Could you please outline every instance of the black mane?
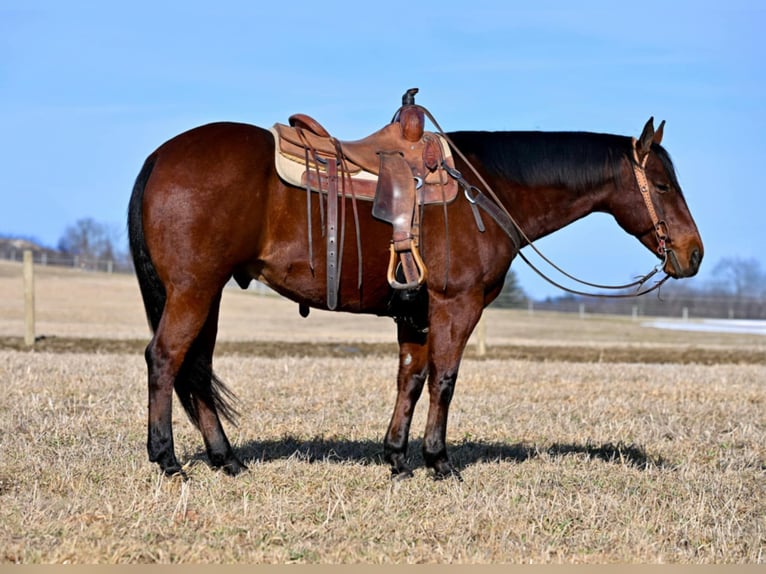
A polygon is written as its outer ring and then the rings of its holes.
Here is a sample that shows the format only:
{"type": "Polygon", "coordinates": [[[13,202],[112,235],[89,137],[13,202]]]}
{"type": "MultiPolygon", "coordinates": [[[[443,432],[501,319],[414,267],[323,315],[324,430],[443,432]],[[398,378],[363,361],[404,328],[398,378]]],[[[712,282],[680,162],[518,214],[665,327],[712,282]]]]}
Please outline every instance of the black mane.
{"type": "MultiPolygon", "coordinates": [[[[529,187],[559,187],[579,191],[598,186],[619,177],[622,161],[632,155],[630,137],[607,134],[584,132],[507,131],[501,132],[459,131],[448,134],[459,150],[469,158],[475,156],[488,172],[529,187]]],[[[654,151],[662,150],[661,157],[672,167],[666,153],[658,146],[654,146],[654,151]]]]}

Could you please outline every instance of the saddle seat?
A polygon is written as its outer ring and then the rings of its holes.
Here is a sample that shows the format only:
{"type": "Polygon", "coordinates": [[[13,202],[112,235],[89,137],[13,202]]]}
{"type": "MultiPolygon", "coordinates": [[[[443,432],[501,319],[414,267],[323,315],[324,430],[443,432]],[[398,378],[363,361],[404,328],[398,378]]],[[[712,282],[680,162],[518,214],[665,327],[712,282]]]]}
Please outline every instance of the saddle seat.
{"type": "Polygon", "coordinates": [[[407,131],[401,121],[395,121],[359,140],[343,141],[335,139],[313,118],[305,114],[293,114],[288,120],[290,125],[275,123],[271,130],[276,140],[276,162],[279,176],[292,185],[304,187],[308,184],[315,190],[327,190],[327,162],[340,159],[339,171],[353,182],[353,191],[358,199],[374,200],[381,161],[380,152],[399,152],[411,169],[413,177],[422,180],[423,185],[419,202],[424,204],[450,202],[456,197],[458,186],[456,180],[448,175],[442,166],[442,161],[451,168],[456,167],[448,144],[439,134],[424,131],[415,142],[406,137],[407,131]]]}

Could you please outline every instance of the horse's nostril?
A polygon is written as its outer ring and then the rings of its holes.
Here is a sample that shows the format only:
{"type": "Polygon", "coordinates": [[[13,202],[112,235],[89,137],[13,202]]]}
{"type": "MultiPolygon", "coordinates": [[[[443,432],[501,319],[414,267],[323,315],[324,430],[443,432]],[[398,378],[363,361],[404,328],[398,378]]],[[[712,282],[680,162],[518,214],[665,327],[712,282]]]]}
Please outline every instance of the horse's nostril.
{"type": "Polygon", "coordinates": [[[690,258],[690,267],[696,271],[698,269],[702,259],[702,255],[698,249],[692,251],[690,258]]]}

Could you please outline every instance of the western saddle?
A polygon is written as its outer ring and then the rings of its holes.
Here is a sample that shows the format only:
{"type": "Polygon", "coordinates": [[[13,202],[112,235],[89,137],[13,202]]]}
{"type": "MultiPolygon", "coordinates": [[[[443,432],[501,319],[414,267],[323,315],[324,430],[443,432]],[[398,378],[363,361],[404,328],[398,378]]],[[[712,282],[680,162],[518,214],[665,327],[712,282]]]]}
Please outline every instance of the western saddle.
{"type": "Polygon", "coordinates": [[[414,293],[427,281],[427,270],[419,251],[422,205],[439,203],[445,206],[457,196],[458,183],[454,177],[454,163],[448,143],[441,135],[426,131],[424,110],[413,101],[418,88],[411,88],[402,96],[402,104],[389,124],[363,139],[354,141],[338,141],[314,119],[304,114],[295,114],[289,117],[289,125],[275,124],[271,130],[275,138],[275,161],[279,176],[289,184],[305,188],[307,193],[309,253],[310,264],[313,271],[313,257],[311,211],[312,193],[318,192],[323,236],[327,239],[327,307],[332,310],[337,306],[345,222],[346,198],[351,199],[356,227],[359,266],[358,279],[361,288],[362,256],[356,200],[373,201],[372,216],[393,225],[387,280],[395,292],[414,293]],[[340,246],[338,222],[339,199],[340,203],[340,246]]]}

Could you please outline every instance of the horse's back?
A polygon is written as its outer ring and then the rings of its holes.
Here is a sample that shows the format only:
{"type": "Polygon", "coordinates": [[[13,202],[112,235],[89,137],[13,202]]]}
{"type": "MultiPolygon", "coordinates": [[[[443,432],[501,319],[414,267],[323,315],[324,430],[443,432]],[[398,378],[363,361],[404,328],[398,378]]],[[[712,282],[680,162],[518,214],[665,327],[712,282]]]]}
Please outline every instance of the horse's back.
{"type": "Polygon", "coordinates": [[[215,122],[196,127],[175,136],[164,143],[154,152],[160,161],[170,166],[175,165],[185,170],[192,170],[197,176],[228,169],[256,165],[260,163],[271,163],[266,161],[273,156],[274,142],[272,134],[267,130],[250,124],[231,122],[215,122]]]}

